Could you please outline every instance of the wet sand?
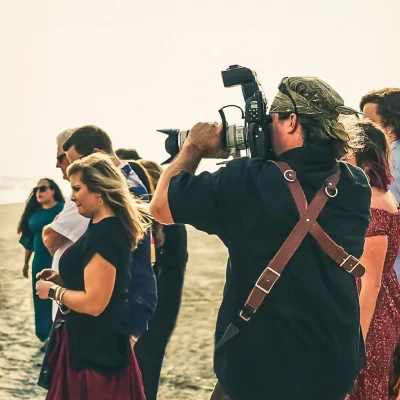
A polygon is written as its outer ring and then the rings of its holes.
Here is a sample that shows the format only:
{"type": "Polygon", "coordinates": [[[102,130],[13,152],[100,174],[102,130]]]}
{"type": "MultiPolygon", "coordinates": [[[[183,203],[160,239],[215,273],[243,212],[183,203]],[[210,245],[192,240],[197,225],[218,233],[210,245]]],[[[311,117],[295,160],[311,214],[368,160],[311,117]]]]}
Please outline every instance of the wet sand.
{"type": "MultiPolygon", "coordinates": [[[[163,400],[208,400],[215,382],[212,367],[213,345],[213,336],[217,312],[221,299],[225,275],[226,251],[221,242],[216,238],[189,228],[189,256],[181,309],[176,329],[168,346],[161,377],[160,389],[158,399],[163,400]]],[[[41,344],[34,334],[33,307],[31,281],[22,276],[24,250],[18,243],[16,232],[17,224],[23,209],[23,204],[0,205],[0,400],[22,399],[39,400],[45,397],[46,391],[36,385],[38,375],[43,355],[39,350],[41,344]]]]}

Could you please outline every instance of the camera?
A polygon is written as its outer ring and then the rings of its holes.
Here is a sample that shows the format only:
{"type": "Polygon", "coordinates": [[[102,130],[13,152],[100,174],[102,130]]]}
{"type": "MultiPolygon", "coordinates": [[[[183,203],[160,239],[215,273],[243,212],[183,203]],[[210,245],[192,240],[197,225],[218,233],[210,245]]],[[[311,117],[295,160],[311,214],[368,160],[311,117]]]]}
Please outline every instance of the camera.
{"type": "MultiPolygon", "coordinates": [[[[236,105],[229,105],[218,110],[222,120],[222,147],[230,149],[232,157],[236,158],[241,156],[241,151],[245,149],[248,156],[255,157],[267,158],[270,153],[271,144],[270,135],[270,127],[271,121],[269,115],[267,115],[267,101],[264,94],[255,72],[248,68],[237,65],[231,65],[229,68],[221,72],[224,87],[228,87],[241,86],[243,95],[245,102],[245,110],[236,105]],[[228,124],[223,110],[229,107],[235,107],[241,110],[242,118],[244,121],[244,125],[228,124]]],[[[163,129],[157,131],[168,135],[165,144],[165,148],[167,152],[171,157],[161,164],[168,164],[174,159],[182,147],[184,142],[190,133],[190,130],[170,129],[163,129]]]]}

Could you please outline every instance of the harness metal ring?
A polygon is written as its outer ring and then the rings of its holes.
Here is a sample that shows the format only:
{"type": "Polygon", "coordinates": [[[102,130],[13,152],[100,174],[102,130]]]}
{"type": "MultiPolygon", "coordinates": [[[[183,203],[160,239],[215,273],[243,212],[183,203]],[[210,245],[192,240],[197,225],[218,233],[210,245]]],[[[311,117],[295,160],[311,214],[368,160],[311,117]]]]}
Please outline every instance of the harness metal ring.
{"type": "Polygon", "coordinates": [[[333,191],[333,193],[330,193],[327,186],[325,188],[325,192],[328,197],[332,198],[336,197],[338,193],[338,189],[337,188],[331,189],[329,189],[333,191]]]}
{"type": "Polygon", "coordinates": [[[286,180],[290,182],[294,182],[295,180],[295,172],[292,170],[286,170],[283,175],[286,180]]]}

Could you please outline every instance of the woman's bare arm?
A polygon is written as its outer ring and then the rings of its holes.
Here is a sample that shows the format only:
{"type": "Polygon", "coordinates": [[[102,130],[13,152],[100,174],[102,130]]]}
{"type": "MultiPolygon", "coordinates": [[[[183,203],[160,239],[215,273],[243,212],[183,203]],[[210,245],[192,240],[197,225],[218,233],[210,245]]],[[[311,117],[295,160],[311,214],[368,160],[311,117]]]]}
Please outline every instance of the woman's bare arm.
{"type": "Polygon", "coordinates": [[[96,253],[85,268],[84,274],[85,290],[83,291],[76,291],[68,290],[63,296],[62,303],[72,310],[76,312],[97,316],[103,312],[109,303],[114,287],[116,275],[116,268],[110,263],[97,253],[96,253]]]}
{"type": "Polygon", "coordinates": [[[388,236],[372,236],[365,239],[364,253],[360,260],[366,269],[365,274],[361,279],[362,286],[359,299],[360,305],[360,314],[361,326],[364,338],[365,340],[374,314],[377,299],[381,286],[382,275],[388,244],[388,236]]]}

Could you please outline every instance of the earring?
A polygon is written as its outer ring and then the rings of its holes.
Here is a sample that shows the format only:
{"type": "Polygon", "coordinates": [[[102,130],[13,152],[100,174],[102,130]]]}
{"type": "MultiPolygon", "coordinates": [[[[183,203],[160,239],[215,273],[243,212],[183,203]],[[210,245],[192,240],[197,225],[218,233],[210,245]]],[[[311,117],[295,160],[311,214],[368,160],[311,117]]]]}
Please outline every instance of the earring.
{"type": "Polygon", "coordinates": [[[104,203],[104,202],[102,198],[101,197],[100,195],[98,198],[98,203],[101,207],[104,203]]]}

